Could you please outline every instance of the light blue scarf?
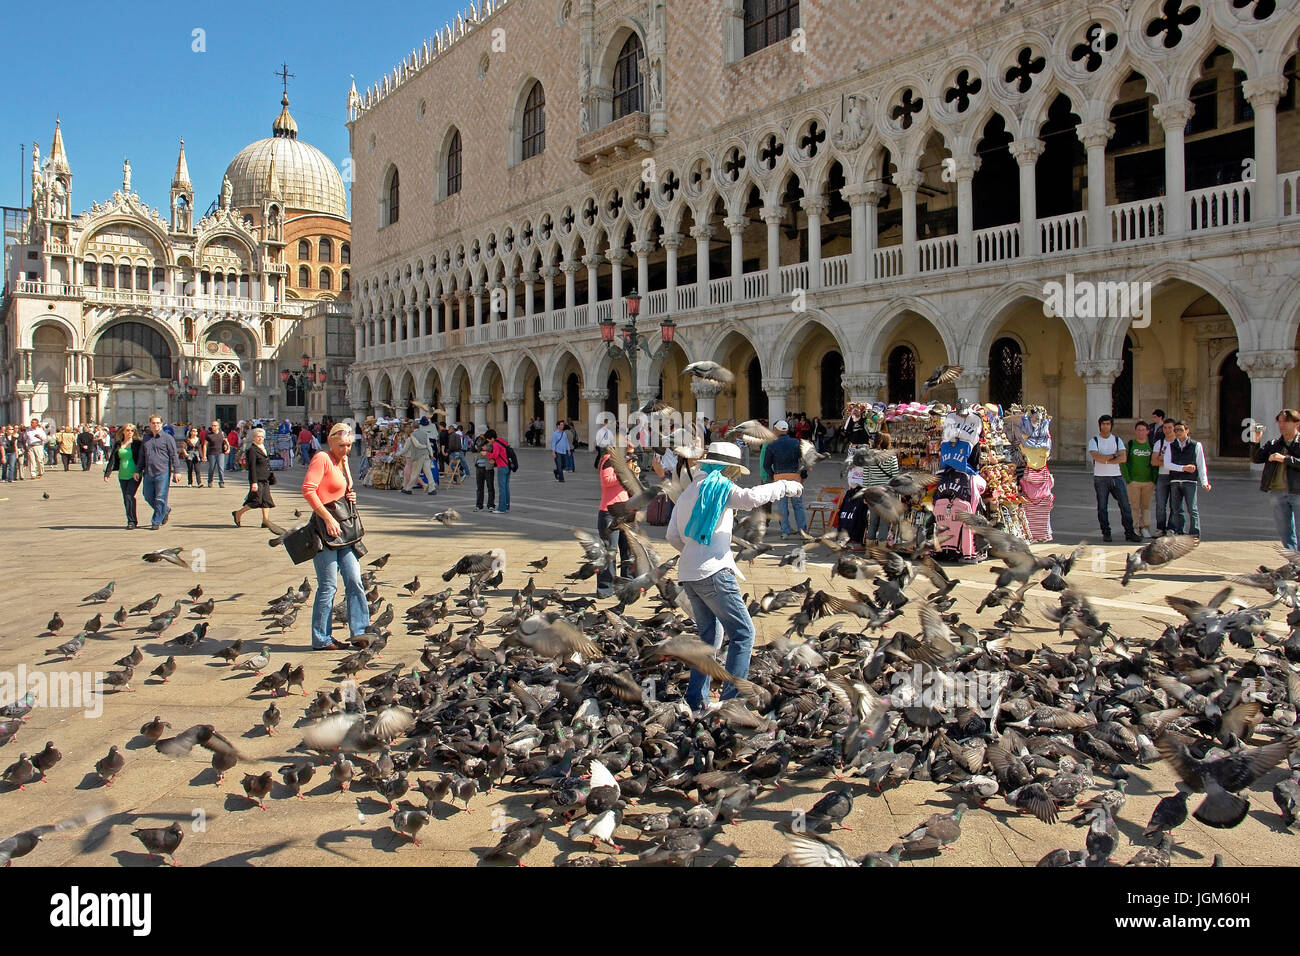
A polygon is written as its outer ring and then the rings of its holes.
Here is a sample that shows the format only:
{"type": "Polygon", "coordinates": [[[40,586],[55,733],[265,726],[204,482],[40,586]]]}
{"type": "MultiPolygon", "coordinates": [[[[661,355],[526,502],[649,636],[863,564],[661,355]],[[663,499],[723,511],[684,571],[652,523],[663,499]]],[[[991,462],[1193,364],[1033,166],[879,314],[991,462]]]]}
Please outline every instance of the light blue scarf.
{"type": "Polygon", "coordinates": [[[707,547],[711,542],[711,538],[728,503],[734,484],[723,475],[724,465],[711,463],[699,466],[707,475],[700,485],[698,491],[698,496],[684,531],[684,536],[694,540],[707,547]]]}

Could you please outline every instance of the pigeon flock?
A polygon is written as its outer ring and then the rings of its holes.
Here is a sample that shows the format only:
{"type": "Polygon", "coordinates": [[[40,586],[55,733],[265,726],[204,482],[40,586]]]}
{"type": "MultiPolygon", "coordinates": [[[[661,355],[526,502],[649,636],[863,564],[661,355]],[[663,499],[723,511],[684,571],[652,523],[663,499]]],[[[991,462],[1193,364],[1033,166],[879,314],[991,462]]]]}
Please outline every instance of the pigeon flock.
{"type": "MultiPolygon", "coordinates": [[[[888,866],[943,854],[977,816],[1014,828],[1018,814],[1030,814],[1059,833],[1059,846],[1038,864],[1169,866],[1188,816],[1209,828],[1235,828],[1251,811],[1290,840],[1300,804],[1300,554],[1285,552],[1279,565],[1236,576],[1204,604],[1178,595],[1164,599],[1182,623],[1152,619],[1112,626],[1076,569],[1084,548],[1047,555],[975,515],[967,520],[994,555],[987,593],[949,575],[914,538],[854,551],[835,533],[790,544],[768,541],[761,512],[738,519],[733,540],[738,562],[766,561],[790,576],[788,586],[749,595],[750,612],[769,639],[755,648],[748,676],[731,675],[695,633],[674,566],[639,527],[636,511],[655,490],[620,472],[632,499],[611,511],[635,556],[635,574],[615,581],[612,603],[573,592],[608,561],[607,542],[578,528],[573,543],[513,572],[504,548],[466,554],[440,568],[415,568],[394,552],[370,559],[362,574],[373,625],[339,657],[265,647],[311,614],[310,581],[270,597],[260,615],[261,639],[215,640],[208,627],[252,624],[246,602],[208,597],[198,585],[176,599],[160,591],[127,609],[112,581],[83,600],[95,614],[69,639],[62,607],[51,618],[37,659],[75,660],[89,641],[113,640],[131,647],[102,678],[106,712],[120,693],[146,696],[180,672],[242,682],[261,715],[251,726],[169,723],[165,704],[132,741],[105,741],[94,765],[68,769],[54,739],[19,753],[0,775],[0,806],[9,810],[62,770],[93,780],[85,813],[0,840],[3,864],[37,852],[46,833],[106,825],[128,827],[147,855],[175,865],[187,827],[144,828],[106,803],[118,778],[183,758],[210,760],[212,775],[189,786],[233,788],[232,800],[255,814],[346,790],[386,809],[366,825],[392,831],[395,849],[438,846],[440,822],[493,805],[482,821],[482,860],[518,865],[546,839],[573,865],[729,865],[746,861],[727,837],[731,824],[760,818],[777,828],[791,866],[888,866]],[[860,857],[843,850],[834,833],[887,815],[872,809],[888,793],[936,812],[860,857]],[[1134,777],[1163,762],[1179,781],[1145,820],[1124,811],[1134,777]],[[690,668],[708,673],[729,696],[694,714],[683,699],[690,668]],[[821,791],[785,809],[785,795],[806,785],[821,791]]],[[[1126,556],[1124,587],[1193,552],[1199,540],[1166,535],[1126,556]]],[[[933,478],[904,473],[869,503],[891,521],[933,478]]],[[[13,750],[36,705],[29,695],[0,711],[0,744],[13,750]]],[[[143,555],[152,566],[185,565],[178,548],[143,555]]],[[[333,614],[346,634],[346,607],[341,599],[333,614]]],[[[450,529],[459,515],[443,511],[435,521],[450,529]]]]}

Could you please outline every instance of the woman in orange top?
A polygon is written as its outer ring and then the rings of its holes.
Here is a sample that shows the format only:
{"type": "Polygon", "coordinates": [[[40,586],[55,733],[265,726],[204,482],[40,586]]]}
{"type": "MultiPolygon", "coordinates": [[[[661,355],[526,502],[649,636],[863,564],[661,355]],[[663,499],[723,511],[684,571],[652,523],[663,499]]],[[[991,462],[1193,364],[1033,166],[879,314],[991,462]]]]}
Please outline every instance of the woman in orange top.
{"type": "MultiPolygon", "coordinates": [[[[629,493],[619,480],[610,460],[610,455],[617,452],[613,447],[600,450],[598,465],[601,487],[601,500],[598,515],[598,532],[609,554],[607,566],[597,573],[596,594],[598,598],[612,597],[615,566],[614,553],[616,548],[625,578],[632,562],[630,545],[626,537],[617,530],[610,532],[613,520],[608,510],[610,504],[626,502],[629,498],[629,493]]],[[[627,457],[631,459],[635,451],[635,440],[629,435],[627,457]]]]}
{"type": "MultiPolygon", "coordinates": [[[[312,616],[311,638],[313,650],[348,650],[331,639],[333,603],[337,588],[336,570],[342,577],[345,588],[350,632],[353,637],[365,632],[370,622],[359,560],[352,546],[338,549],[322,548],[313,559],[318,581],[312,616]]],[[[329,431],[328,450],[319,452],[311,458],[302,487],[303,497],[324,523],[326,533],[332,537],[340,533],[339,524],[325,506],[344,497],[355,504],[356,494],[352,486],[348,457],[354,440],[351,426],[340,422],[329,431]]]]}

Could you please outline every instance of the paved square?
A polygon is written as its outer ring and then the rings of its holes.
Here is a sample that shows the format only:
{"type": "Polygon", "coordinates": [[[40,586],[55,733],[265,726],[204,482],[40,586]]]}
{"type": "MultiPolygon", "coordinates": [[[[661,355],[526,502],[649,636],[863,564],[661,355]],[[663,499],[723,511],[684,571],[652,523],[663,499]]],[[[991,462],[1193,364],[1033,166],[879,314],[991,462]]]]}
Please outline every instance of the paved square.
{"type": "MultiPolygon", "coordinates": [[[[285,634],[263,632],[261,612],[269,600],[313,575],[310,564],[296,568],[253,527],[233,528],[229,515],[247,487],[238,473],[221,489],[172,487],[173,517],[163,530],[125,532],[117,487],[91,473],[49,471],[42,481],[5,485],[0,503],[15,544],[0,554],[0,571],[11,584],[0,648],[0,672],[106,672],[137,643],[145,655],[129,692],[106,694],[98,717],[84,717],[79,709],[37,709],[2,753],[5,765],[53,740],[64,756],[47,781],[0,789],[1,836],[76,814],[105,799],[113,804],[112,827],[50,835],[20,865],[152,865],[129,830],[179,821],[187,833],[178,854],[182,864],[478,864],[482,850],[498,842],[493,823],[527,817],[540,789],[509,786],[471,799],[472,815],[441,807],[416,848],[389,828],[391,815],[374,789],[360,782],[344,794],[319,766],[301,801],[289,797],[278,767],[303,757],[295,724],[317,688],[334,689],[338,653],[308,653],[309,606],[285,634]],[[111,624],[111,615],[160,593],[162,609],[197,585],[217,601],[207,641],[190,653],[134,632],[148,617],[134,614],[125,629],[111,624]],[[270,695],[248,693],[257,679],[209,656],[236,637],[271,653],[271,671],[286,661],[305,665],[307,695],[281,697],[281,731],[268,738],[259,721],[270,695]],[[136,731],[157,714],[178,730],[211,722],[249,758],[215,787],[207,749],[174,759],[158,754],[136,731]],[[107,623],[72,663],[46,653],[100,611],[107,623]],[[277,772],[265,813],[245,798],[239,782],[244,772],[277,772]],[[202,573],[140,561],[144,552],[170,546],[201,560],[202,573]],[[111,787],[101,787],[93,767],[112,744],[124,748],[126,767],[111,787]],[[147,675],[172,651],[180,665],[167,684],[147,675]],[[88,606],[79,600],[113,579],[117,585],[111,601],[88,606]],[[45,634],[45,626],[56,609],[67,622],[58,639],[45,634]]],[[[379,577],[398,618],[380,666],[416,666],[424,642],[399,625],[412,600],[399,586],[419,573],[425,595],[443,586],[439,575],[463,553],[505,547],[510,562],[501,590],[489,593],[489,623],[527,581],[526,562],[549,556],[538,587],[564,586],[580,555],[570,527],[594,528],[598,497],[590,453],[579,453],[577,473],[556,484],[544,452],[520,448],[521,470],[513,479],[509,515],[474,514],[471,487],[425,497],[361,489],[360,498],[370,556],[394,555],[379,577]],[[431,524],[428,515],[452,506],[466,519],[453,529],[431,524]]],[[[1127,590],[1118,586],[1124,545],[1091,551],[1071,576],[1121,635],[1151,639],[1180,617],[1162,601],[1169,594],[1204,600],[1221,586],[1221,574],[1281,563],[1254,480],[1218,475],[1214,492],[1202,498],[1205,541],[1193,554],[1164,571],[1143,573],[1127,590]]],[[[1085,829],[1017,813],[1000,795],[964,816],[962,839],[939,856],[918,858],[914,865],[1032,864],[1053,848],[1083,849],[1085,829]]],[[[1175,864],[1208,864],[1217,853],[1229,864],[1300,864],[1300,840],[1282,829],[1270,789],[1285,773],[1285,763],[1243,791],[1252,808],[1234,830],[1212,830],[1190,819],[1176,830],[1175,864]]],[[[699,862],[737,853],[740,865],[770,865],[785,853],[785,840],[775,828],[837,785],[830,776],[790,774],[709,844],[699,862]]],[[[852,813],[832,839],[853,855],[885,849],[931,813],[949,811],[955,803],[929,782],[913,781],[871,796],[863,781],[852,813]]],[[[1126,862],[1142,844],[1141,831],[1159,797],[1173,792],[1175,776],[1165,762],[1133,766],[1115,859],[1126,862]]],[[[1056,543],[1035,550],[1065,550],[1084,538],[1097,541],[1090,483],[1086,474],[1063,467],[1057,471],[1056,543]]],[[[954,611],[984,627],[994,614],[973,615],[990,581],[988,564],[950,569],[960,579],[954,611]]],[[[1067,648],[1037,608],[1055,596],[1035,587],[1026,605],[1032,627],[1016,629],[1013,646],[1067,648]]],[[[542,866],[589,854],[589,841],[573,842],[557,820],[525,861],[542,866]]],[[[752,595],[802,580],[765,555],[744,572],[752,595]]],[[[301,467],[281,476],[274,518],[286,524],[297,506],[301,467]]],[[[756,617],[760,644],[785,631],[790,611],[756,617]]],[[[814,586],[845,595],[824,561],[807,569],[814,586]]],[[[635,810],[686,806],[677,795],[654,794],[635,810]]],[[[834,464],[823,463],[808,489],[837,478],[834,464]]],[[[918,629],[914,604],[890,628],[918,629]]],[[[615,835],[630,851],[644,848],[625,827],[615,835]]],[[[189,627],[187,612],[162,637],[173,638],[189,627]]],[[[629,609],[632,618],[647,618],[650,604],[644,600],[629,609]]],[[[1265,592],[1237,589],[1246,601],[1261,601],[1265,592]]],[[[429,767],[411,777],[433,780],[439,771],[429,767]]],[[[417,794],[403,798],[402,806],[424,806],[417,794]]],[[[1261,729],[1253,744],[1265,743],[1274,732],[1261,729]]],[[[1271,617],[1284,635],[1280,606],[1271,617]]],[[[840,619],[815,623],[811,635],[840,619]]],[[[572,593],[591,594],[584,581],[572,593]]]]}

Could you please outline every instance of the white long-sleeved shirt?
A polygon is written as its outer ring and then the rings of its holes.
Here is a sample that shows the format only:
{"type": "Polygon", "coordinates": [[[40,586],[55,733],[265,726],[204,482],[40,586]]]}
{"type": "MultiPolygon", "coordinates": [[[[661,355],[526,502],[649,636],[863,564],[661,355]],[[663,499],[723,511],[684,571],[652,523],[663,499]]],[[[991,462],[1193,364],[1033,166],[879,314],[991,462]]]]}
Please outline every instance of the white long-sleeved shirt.
{"type": "Polygon", "coordinates": [[[707,546],[684,536],[684,531],[699,495],[699,486],[708,474],[700,471],[679,497],[674,506],[666,532],[667,541],[682,554],[678,567],[678,580],[682,582],[704,580],[722,569],[730,569],[743,579],[735,564],[731,549],[731,535],[735,510],[751,510],[787,496],[787,486],[799,487],[796,482],[778,481],[749,488],[735,487],[731,494],[707,546]]]}

